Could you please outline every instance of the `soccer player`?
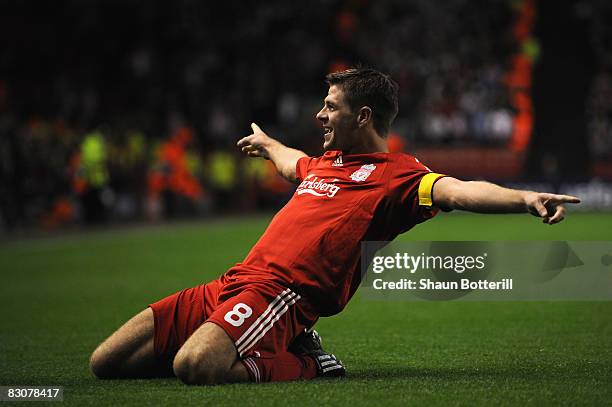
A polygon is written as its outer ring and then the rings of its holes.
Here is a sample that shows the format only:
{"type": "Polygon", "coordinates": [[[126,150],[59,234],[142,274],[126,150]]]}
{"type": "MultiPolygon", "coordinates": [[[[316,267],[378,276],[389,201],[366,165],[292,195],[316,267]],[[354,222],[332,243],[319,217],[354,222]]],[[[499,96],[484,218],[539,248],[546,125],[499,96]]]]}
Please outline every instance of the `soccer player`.
{"type": "Polygon", "coordinates": [[[375,70],[358,68],[330,74],[326,77],[329,89],[322,108],[316,116],[324,128],[322,157],[312,157],[284,145],[267,135],[256,125],[252,124],[253,133],[238,142],[238,146],[251,157],[262,157],[272,161],[282,176],[299,184],[292,198],[273,219],[265,232],[243,261],[212,282],[181,291],[153,304],[123,325],[93,352],[90,363],[93,373],[100,378],[143,377],[174,375],[187,384],[213,384],[251,381],[255,382],[278,381],[345,375],[344,366],[335,356],[322,350],[319,336],[311,329],[319,317],[340,313],[360,284],[360,241],[388,241],[435,215],[437,211],[457,209],[483,213],[531,213],[542,218],[544,223],[555,224],[563,219],[565,210],[562,204],[580,202],[577,197],[508,189],[485,182],[466,182],[433,172],[411,155],[388,152],[385,138],[398,110],[397,85],[390,77],[375,70]]]}

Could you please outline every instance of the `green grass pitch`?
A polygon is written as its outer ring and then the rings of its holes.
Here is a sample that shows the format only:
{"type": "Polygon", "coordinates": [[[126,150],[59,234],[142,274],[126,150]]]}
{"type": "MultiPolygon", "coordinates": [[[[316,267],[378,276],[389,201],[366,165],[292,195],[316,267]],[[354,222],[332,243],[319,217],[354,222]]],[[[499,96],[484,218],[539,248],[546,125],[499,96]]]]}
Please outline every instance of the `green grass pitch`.
{"type": "MultiPolygon", "coordinates": [[[[180,289],[212,279],[243,258],[268,223],[269,217],[252,218],[77,233],[33,239],[5,240],[0,243],[0,385],[63,385],[65,403],[75,405],[168,405],[195,404],[205,406],[284,405],[353,405],[600,405],[612,403],[612,302],[378,302],[362,300],[358,295],[341,315],[320,320],[317,326],[324,339],[324,345],[347,363],[347,379],[255,385],[247,384],[206,387],[186,387],[175,379],[107,381],[95,380],[88,371],[88,356],[97,344],[124,321],[154,301],[180,289]]],[[[612,240],[612,214],[572,214],[560,225],[548,226],[529,216],[488,216],[443,214],[400,238],[419,240],[612,240]]]]}

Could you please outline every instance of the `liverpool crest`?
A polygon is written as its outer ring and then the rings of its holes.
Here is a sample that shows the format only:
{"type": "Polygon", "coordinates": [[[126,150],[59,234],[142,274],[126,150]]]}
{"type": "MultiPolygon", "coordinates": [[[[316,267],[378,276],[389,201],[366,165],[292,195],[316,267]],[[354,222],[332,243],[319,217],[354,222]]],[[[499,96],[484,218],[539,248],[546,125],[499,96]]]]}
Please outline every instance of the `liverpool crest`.
{"type": "Polygon", "coordinates": [[[365,181],[376,168],[376,166],[372,164],[367,164],[362,166],[361,167],[361,168],[357,170],[350,175],[350,177],[352,180],[357,182],[361,182],[365,181]]]}

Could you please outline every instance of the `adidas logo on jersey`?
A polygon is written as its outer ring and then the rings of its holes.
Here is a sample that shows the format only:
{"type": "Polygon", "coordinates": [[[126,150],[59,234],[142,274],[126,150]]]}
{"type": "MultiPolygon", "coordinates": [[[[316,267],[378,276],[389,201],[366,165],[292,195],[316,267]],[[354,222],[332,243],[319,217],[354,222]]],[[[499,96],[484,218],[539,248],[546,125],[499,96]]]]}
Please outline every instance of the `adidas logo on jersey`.
{"type": "Polygon", "coordinates": [[[342,167],[343,165],[342,155],[339,155],[334,161],[332,164],[332,166],[338,167],[342,167]]]}

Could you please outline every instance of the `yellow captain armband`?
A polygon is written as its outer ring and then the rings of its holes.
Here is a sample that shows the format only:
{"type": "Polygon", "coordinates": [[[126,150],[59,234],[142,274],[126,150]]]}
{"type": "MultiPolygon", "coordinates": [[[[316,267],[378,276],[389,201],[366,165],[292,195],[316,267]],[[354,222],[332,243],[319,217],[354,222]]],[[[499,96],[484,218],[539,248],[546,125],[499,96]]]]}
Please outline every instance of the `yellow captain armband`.
{"type": "Polygon", "coordinates": [[[428,173],[421,179],[418,190],[419,202],[420,206],[433,206],[432,195],[432,191],[434,183],[440,178],[445,176],[444,174],[432,173],[428,173]]]}

